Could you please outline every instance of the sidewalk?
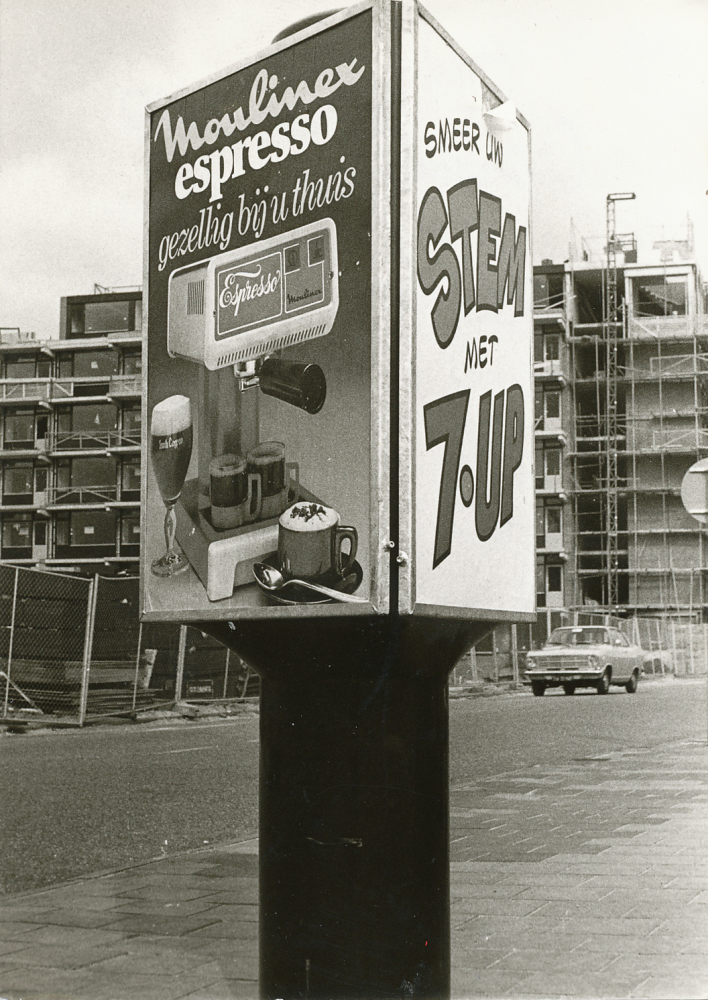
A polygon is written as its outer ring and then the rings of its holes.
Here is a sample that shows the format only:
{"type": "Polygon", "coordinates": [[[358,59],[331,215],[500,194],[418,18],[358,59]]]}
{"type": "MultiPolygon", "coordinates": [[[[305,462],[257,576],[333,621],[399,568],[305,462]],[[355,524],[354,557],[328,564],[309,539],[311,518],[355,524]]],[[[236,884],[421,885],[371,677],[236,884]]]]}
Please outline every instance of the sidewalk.
{"type": "MultiPolygon", "coordinates": [[[[524,769],[451,788],[451,876],[453,997],[584,998],[707,998],[708,986],[708,745],[682,742],[649,750],[605,754],[564,765],[524,769]]],[[[0,898],[0,997],[6,1000],[250,1000],[257,997],[257,840],[149,862],[121,871],[98,874],[42,891],[0,898]]]]}

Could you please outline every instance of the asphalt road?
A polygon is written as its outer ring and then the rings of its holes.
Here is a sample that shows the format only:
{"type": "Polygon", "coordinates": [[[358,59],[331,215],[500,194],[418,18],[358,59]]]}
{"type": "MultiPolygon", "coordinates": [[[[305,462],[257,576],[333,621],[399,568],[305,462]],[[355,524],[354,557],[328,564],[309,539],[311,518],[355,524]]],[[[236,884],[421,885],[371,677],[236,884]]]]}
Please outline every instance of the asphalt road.
{"type": "Polygon", "coordinates": [[[107,726],[76,731],[43,731],[0,738],[0,892],[13,892],[48,885],[80,875],[216,843],[233,841],[257,829],[258,717],[240,716],[208,722],[107,726]]]}
{"type": "Polygon", "coordinates": [[[450,716],[450,778],[452,784],[477,776],[487,776],[522,767],[572,761],[620,749],[647,748],[678,740],[707,740],[707,718],[706,679],[642,680],[636,694],[628,695],[623,688],[611,688],[608,695],[602,696],[591,690],[578,691],[570,698],[559,689],[548,691],[542,698],[530,695],[452,702],[450,716]]]}
{"type": "MultiPolygon", "coordinates": [[[[257,827],[258,719],[248,715],[229,719],[130,726],[108,726],[77,731],[43,731],[17,736],[3,735],[0,744],[0,892],[15,892],[46,886],[74,877],[211,844],[231,842],[253,834],[257,827]]],[[[607,697],[581,692],[571,698],[551,692],[538,699],[528,694],[450,701],[450,781],[454,783],[525,767],[582,759],[619,749],[642,748],[678,740],[706,740],[706,687],[705,680],[644,683],[634,697],[614,688],[607,697]]]]}

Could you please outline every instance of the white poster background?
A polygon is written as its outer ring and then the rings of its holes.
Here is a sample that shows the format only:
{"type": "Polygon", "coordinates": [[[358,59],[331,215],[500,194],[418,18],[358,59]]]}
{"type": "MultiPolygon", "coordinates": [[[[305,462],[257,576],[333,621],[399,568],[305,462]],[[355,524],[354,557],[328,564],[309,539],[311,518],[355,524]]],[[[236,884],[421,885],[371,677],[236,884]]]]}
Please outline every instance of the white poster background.
{"type": "MultiPolygon", "coordinates": [[[[447,346],[442,348],[436,339],[430,313],[441,290],[448,294],[449,282],[444,276],[429,295],[415,279],[414,403],[415,407],[414,518],[414,592],[416,605],[529,614],[535,611],[534,498],[534,400],[531,352],[533,329],[532,265],[529,228],[530,174],[527,129],[514,118],[491,131],[483,114],[490,104],[480,77],[427,22],[420,17],[418,43],[416,220],[428,189],[437,188],[447,211],[449,189],[471,179],[477,179],[477,194],[485,192],[501,201],[501,225],[508,214],[514,216],[516,240],[522,225],[526,230],[523,316],[515,316],[520,288],[513,304],[507,304],[507,288],[499,311],[477,310],[477,303],[466,315],[463,297],[457,327],[447,346]],[[490,538],[480,540],[476,527],[478,426],[481,395],[491,391],[491,421],[494,415],[494,398],[514,385],[523,390],[524,436],[521,463],[513,474],[513,515],[501,526],[499,516],[490,538]],[[449,553],[434,566],[445,443],[427,447],[424,408],[433,402],[469,389],[469,397],[455,488],[449,553]],[[473,474],[473,484],[468,473],[460,474],[466,465],[473,474]]],[[[429,239],[426,251],[429,261],[445,243],[451,246],[463,273],[463,236],[453,240],[449,224],[435,245],[429,239]]],[[[477,294],[478,231],[469,233],[473,277],[477,294]]],[[[499,254],[500,238],[491,238],[492,258],[499,254]]]]}

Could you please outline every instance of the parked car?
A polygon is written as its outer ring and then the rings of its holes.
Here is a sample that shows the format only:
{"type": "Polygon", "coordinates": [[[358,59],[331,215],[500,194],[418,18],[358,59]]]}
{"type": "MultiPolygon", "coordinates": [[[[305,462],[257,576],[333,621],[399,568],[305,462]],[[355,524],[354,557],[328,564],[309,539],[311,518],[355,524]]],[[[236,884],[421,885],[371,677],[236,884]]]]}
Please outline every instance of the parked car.
{"type": "Polygon", "coordinates": [[[562,686],[566,695],[572,695],[577,687],[594,687],[599,694],[607,694],[611,685],[624,686],[628,693],[635,693],[646,654],[641,647],[631,644],[619,629],[602,626],[575,626],[555,629],[541,650],[529,652],[526,659],[525,675],[535,696],[542,696],[547,688],[562,686]]]}

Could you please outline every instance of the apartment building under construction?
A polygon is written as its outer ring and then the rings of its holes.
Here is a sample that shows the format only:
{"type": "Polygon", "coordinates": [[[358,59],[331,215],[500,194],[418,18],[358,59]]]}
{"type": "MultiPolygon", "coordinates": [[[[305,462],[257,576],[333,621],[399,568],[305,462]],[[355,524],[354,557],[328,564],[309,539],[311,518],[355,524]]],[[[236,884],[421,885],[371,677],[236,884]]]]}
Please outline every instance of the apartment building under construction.
{"type": "Polygon", "coordinates": [[[693,462],[708,456],[708,316],[700,273],[681,247],[664,249],[661,264],[636,264],[636,247],[622,247],[621,261],[546,263],[534,269],[534,308],[536,399],[537,602],[540,617],[555,625],[556,610],[605,610],[617,615],[708,621],[708,594],[705,529],[685,511],[680,494],[682,479],[693,462]]]}

